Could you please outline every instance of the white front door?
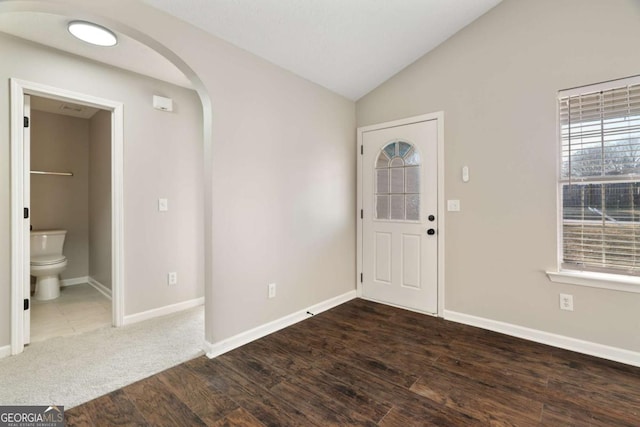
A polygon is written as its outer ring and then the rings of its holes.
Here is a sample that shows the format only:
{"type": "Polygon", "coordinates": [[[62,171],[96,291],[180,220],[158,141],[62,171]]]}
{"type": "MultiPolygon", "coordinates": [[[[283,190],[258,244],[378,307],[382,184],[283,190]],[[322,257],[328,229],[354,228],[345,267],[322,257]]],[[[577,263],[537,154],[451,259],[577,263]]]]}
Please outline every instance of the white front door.
{"type": "Polygon", "coordinates": [[[438,217],[437,195],[438,183],[438,121],[434,119],[415,123],[367,131],[362,134],[363,155],[362,162],[362,227],[362,294],[364,298],[378,301],[427,313],[436,314],[438,307],[438,217]]]}

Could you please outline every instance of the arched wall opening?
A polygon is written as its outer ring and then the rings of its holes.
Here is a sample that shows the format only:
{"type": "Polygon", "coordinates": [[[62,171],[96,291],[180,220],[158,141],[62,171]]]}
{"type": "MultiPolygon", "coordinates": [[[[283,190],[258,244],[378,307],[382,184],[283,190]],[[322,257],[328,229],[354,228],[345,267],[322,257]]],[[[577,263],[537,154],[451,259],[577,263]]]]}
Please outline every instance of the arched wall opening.
{"type": "Polygon", "coordinates": [[[203,175],[202,179],[204,191],[203,203],[204,211],[204,260],[201,261],[204,268],[204,293],[205,307],[210,299],[212,278],[211,265],[212,244],[211,237],[212,233],[211,214],[212,209],[211,188],[211,155],[212,127],[212,106],[210,96],[202,81],[190,66],[175,53],[153,37],[124,23],[107,17],[94,14],[88,10],[79,10],[77,5],[71,6],[62,5],[39,1],[12,1],[0,3],[0,13],[17,12],[35,12],[55,14],[75,19],[86,19],[109,28],[116,32],[132,38],[152,49],[164,57],[185,75],[191,82],[201,104],[202,110],[202,119],[203,175]]]}

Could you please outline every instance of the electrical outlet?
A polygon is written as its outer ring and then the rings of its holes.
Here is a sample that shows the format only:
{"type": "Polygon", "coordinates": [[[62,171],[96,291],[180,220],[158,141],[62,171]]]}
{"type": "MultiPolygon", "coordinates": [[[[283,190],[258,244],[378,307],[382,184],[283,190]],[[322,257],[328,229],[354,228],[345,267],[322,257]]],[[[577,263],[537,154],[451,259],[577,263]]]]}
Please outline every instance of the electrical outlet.
{"type": "Polygon", "coordinates": [[[274,298],[276,295],[276,285],[275,283],[271,283],[269,284],[268,285],[268,298],[274,298]]]}
{"type": "Polygon", "coordinates": [[[167,276],[167,281],[169,286],[177,285],[177,272],[169,272],[167,276]]]}
{"type": "Polygon", "coordinates": [[[573,296],[568,294],[560,294],[559,299],[560,297],[560,309],[563,310],[572,311],[574,310],[573,301],[573,296]]]}

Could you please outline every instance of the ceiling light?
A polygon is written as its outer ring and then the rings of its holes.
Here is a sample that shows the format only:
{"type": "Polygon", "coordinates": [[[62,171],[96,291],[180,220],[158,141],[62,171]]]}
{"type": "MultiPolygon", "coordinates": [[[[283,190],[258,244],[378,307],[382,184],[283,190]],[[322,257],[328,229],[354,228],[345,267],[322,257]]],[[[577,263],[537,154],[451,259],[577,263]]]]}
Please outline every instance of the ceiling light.
{"type": "Polygon", "coordinates": [[[99,25],[83,21],[73,21],[68,24],[68,30],[72,35],[81,40],[94,45],[103,46],[113,46],[117,44],[117,39],[115,34],[109,30],[99,25]]]}

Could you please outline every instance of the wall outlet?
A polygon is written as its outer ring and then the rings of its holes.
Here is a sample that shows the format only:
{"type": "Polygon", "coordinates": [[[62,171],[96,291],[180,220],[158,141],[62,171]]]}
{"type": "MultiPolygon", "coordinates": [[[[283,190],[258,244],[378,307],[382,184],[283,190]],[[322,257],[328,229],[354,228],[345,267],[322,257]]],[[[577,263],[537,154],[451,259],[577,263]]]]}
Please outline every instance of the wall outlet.
{"type": "Polygon", "coordinates": [[[560,302],[560,309],[563,310],[572,311],[574,310],[573,301],[573,296],[568,294],[560,294],[559,298],[560,302]]]}
{"type": "Polygon", "coordinates": [[[275,283],[271,283],[269,284],[268,285],[268,298],[274,298],[276,295],[276,285],[275,283]]]}
{"type": "Polygon", "coordinates": [[[177,285],[177,272],[169,272],[167,276],[167,281],[169,286],[177,285]]]}

